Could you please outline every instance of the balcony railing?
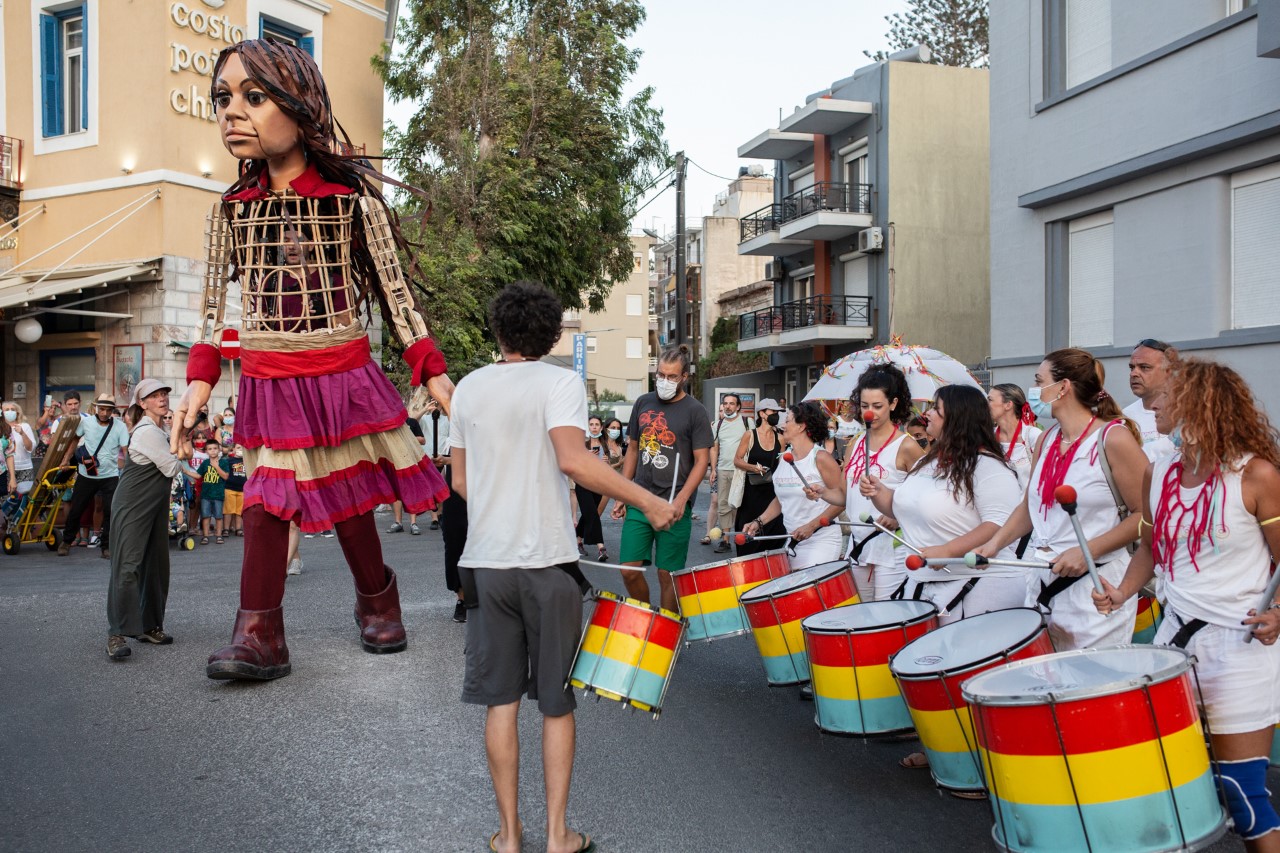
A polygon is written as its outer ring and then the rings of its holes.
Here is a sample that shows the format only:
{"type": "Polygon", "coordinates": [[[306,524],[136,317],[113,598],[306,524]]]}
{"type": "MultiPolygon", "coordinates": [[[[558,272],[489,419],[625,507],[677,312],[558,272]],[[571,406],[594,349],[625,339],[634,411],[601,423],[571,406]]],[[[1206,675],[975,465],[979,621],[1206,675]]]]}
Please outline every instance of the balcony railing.
{"type": "Polygon", "coordinates": [[[740,315],[739,320],[739,339],[747,339],[790,330],[822,325],[851,326],[871,326],[871,297],[819,295],[740,315]]]}
{"type": "Polygon", "coordinates": [[[777,230],[780,225],[820,211],[869,214],[872,189],[872,185],[834,182],[820,182],[785,196],[780,204],[773,204],[749,214],[740,220],[740,242],[745,242],[770,231],[777,230]]]}
{"type": "Polygon", "coordinates": [[[23,148],[23,140],[5,136],[0,136],[0,187],[16,190],[22,190],[21,172],[23,148]]]}

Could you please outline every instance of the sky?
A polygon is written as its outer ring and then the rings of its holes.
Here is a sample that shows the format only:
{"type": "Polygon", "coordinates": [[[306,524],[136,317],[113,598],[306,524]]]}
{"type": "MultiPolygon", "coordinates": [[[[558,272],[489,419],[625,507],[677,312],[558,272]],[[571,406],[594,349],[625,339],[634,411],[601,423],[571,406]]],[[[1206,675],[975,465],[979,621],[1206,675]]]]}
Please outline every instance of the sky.
{"type": "MultiPolygon", "coordinates": [[[[642,51],[637,74],[628,87],[628,97],[647,85],[655,87],[655,104],[662,109],[666,138],[672,153],[683,149],[690,160],[686,183],[686,215],[690,225],[711,212],[715,197],[748,161],[737,158],[737,147],[779,123],[779,109],[788,114],[808,96],[870,63],[862,52],[886,49],[887,15],[905,10],[907,0],[783,0],[647,0],[647,19],[628,42],[642,51]]],[[[650,228],[664,235],[675,230],[675,193],[673,187],[655,199],[665,181],[638,202],[643,208],[632,223],[636,229],[650,228]]],[[[386,117],[400,125],[413,113],[410,105],[387,102],[386,117]]],[[[773,162],[764,162],[766,175],[772,171],[773,162]]]]}

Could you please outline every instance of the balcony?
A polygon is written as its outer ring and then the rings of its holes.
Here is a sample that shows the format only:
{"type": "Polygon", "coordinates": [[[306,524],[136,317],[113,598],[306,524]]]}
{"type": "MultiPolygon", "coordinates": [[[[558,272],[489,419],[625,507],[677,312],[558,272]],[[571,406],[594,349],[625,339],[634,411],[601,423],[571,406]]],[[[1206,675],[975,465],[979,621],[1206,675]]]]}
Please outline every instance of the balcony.
{"type": "Polygon", "coordinates": [[[837,345],[870,341],[873,336],[870,297],[819,295],[739,315],[739,351],[773,351],[799,349],[824,345],[837,345]]]}
{"type": "Polygon", "coordinates": [[[852,184],[832,182],[820,182],[788,195],[782,199],[783,216],[779,224],[779,238],[783,240],[802,240],[809,241],[842,239],[872,225],[870,206],[872,187],[868,184],[852,184]]]}
{"type": "Polygon", "coordinates": [[[791,255],[812,247],[810,242],[799,240],[784,240],[780,237],[779,229],[783,216],[784,205],[773,204],[747,215],[740,220],[740,243],[738,249],[738,255],[754,255],[771,257],[791,255]]]}
{"type": "Polygon", "coordinates": [[[873,114],[874,106],[871,102],[845,100],[830,98],[816,98],[780,122],[778,130],[785,133],[805,133],[827,135],[834,134],[873,114]]]}
{"type": "Polygon", "coordinates": [[[812,152],[814,141],[813,135],[806,133],[789,133],[773,129],[767,129],[761,134],[739,147],[737,153],[740,158],[768,160],[790,160],[806,152],[812,152]]]}
{"type": "Polygon", "coordinates": [[[14,194],[22,191],[22,168],[23,140],[0,135],[0,192],[7,191],[7,194],[14,194]]]}

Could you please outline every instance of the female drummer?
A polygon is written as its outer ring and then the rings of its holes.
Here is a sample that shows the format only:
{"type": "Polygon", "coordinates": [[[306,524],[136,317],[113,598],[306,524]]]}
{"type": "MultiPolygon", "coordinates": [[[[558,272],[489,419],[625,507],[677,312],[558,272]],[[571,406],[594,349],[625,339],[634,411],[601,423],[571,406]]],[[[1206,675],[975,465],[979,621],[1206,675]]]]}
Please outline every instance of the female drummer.
{"type": "Polygon", "coordinates": [[[1023,390],[1014,383],[1003,383],[993,386],[988,394],[988,400],[997,438],[1004,452],[1005,457],[1017,473],[1020,485],[1025,489],[1030,478],[1034,448],[1043,432],[1035,424],[1036,418],[1027,405],[1023,390]]]}
{"type": "MultiPolygon", "coordinates": [[[[932,409],[926,413],[928,435],[933,439],[930,450],[895,489],[871,472],[859,479],[860,494],[871,501],[878,511],[898,519],[904,540],[919,549],[924,558],[959,558],[988,540],[1004,525],[1022,497],[1015,472],[1006,460],[991,428],[988,404],[979,389],[953,385],[939,388],[932,409]]],[[[909,573],[902,591],[904,597],[929,600],[937,606],[942,625],[976,614],[1022,605],[1025,597],[1025,581],[1018,573],[970,570],[968,577],[957,577],[965,568],[952,566],[950,570],[924,568],[909,573]]]]}
{"type": "MultiPolygon", "coordinates": [[[[742,436],[734,460],[734,467],[746,473],[742,499],[735,518],[736,531],[744,533],[748,523],[757,518],[774,502],[776,496],[771,476],[781,462],[782,447],[778,429],[779,415],[779,404],[770,397],[760,401],[756,406],[757,426],[742,436]]],[[[771,541],[748,541],[736,546],[737,556],[741,557],[770,549],[771,541]]],[[[769,536],[786,534],[780,515],[762,529],[757,529],[755,535],[769,536]]]]}
{"type": "Polygon", "coordinates": [[[1049,610],[1049,630],[1057,651],[1130,643],[1136,617],[1137,599],[1127,603],[1120,614],[1105,618],[1094,608],[1086,572],[1086,563],[1068,513],[1056,502],[1055,491],[1061,485],[1072,485],[1077,495],[1077,515],[1100,575],[1116,584],[1124,574],[1127,559],[1125,547],[1138,538],[1138,516],[1143,474],[1148,464],[1135,428],[1105,390],[1103,365],[1085,350],[1070,348],[1051,352],[1038,367],[1028,401],[1037,417],[1052,417],[1057,423],[1042,436],[1034,456],[1030,481],[1024,499],[1003,527],[976,553],[991,558],[1028,533],[1032,534],[1027,558],[1054,564],[1052,570],[1029,570],[1028,602],[1049,610]]]}
{"type": "MultiPolygon", "coordinates": [[[[820,497],[832,504],[845,507],[846,518],[856,523],[864,512],[879,515],[870,500],[861,495],[857,486],[859,479],[869,471],[889,488],[895,488],[926,451],[906,433],[903,425],[912,418],[911,399],[906,377],[898,367],[887,364],[871,366],[860,378],[851,396],[852,405],[857,406],[867,430],[850,448],[839,488],[824,491],[820,497]]],[[[864,601],[887,599],[906,580],[905,549],[895,548],[895,542],[874,528],[854,527],[845,553],[850,559],[860,598],[864,601]]],[[[878,518],[879,524],[894,530],[898,524],[892,517],[878,518]]]]}
{"type": "Polygon", "coordinates": [[[816,403],[806,402],[789,408],[790,417],[782,429],[781,437],[791,456],[792,462],[782,461],[772,475],[775,497],[759,516],[744,527],[744,532],[753,536],[780,515],[793,543],[794,556],[790,559],[792,570],[804,568],[840,559],[842,538],[839,526],[824,526],[821,519],[831,522],[841,509],[822,500],[813,500],[806,492],[806,485],[816,488],[821,484],[824,489],[837,488],[841,481],[840,470],[832,455],[820,446],[828,437],[828,416],[816,403]]]}
{"type": "Polygon", "coordinates": [[[1175,425],[1171,437],[1181,450],[1154,463],[1143,483],[1142,541],[1119,585],[1104,580],[1105,594],[1092,595],[1098,610],[1105,613],[1123,608],[1157,572],[1164,581],[1165,617],[1154,641],[1193,652],[1220,778],[1236,828],[1250,851],[1280,851],[1280,820],[1265,787],[1268,759],[1275,725],[1280,721],[1280,651],[1275,644],[1280,628],[1280,603],[1271,600],[1260,613],[1255,610],[1270,578],[1270,563],[1280,555],[1280,437],[1239,375],[1225,365],[1187,358],[1173,375],[1167,392],[1157,404],[1157,426],[1175,425]]]}

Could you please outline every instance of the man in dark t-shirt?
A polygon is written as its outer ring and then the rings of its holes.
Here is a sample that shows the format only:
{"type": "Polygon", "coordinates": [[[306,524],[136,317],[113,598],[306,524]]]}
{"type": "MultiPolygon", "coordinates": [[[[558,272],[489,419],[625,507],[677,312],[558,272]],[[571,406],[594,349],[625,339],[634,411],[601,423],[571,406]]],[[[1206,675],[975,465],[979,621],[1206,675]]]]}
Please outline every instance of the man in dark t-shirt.
{"type": "MultiPolygon", "coordinates": [[[[703,406],[683,390],[689,377],[690,357],[687,345],[665,351],[657,366],[656,393],[643,394],[634,405],[628,433],[630,441],[623,465],[623,475],[648,491],[673,503],[679,513],[679,519],[669,530],[657,531],[640,510],[616,502],[612,515],[616,519],[626,518],[621,538],[620,563],[638,567],[653,562],[659,570],[661,607],[676,612],[677,604],[671,573],[685,568],[690,535],[693,498],[707,469],[713,437],[710,421],[703,406]]],[[[623,570],[622,576],[630,597],[650,603],[648,582],[642,572],[623,570]]]]}

